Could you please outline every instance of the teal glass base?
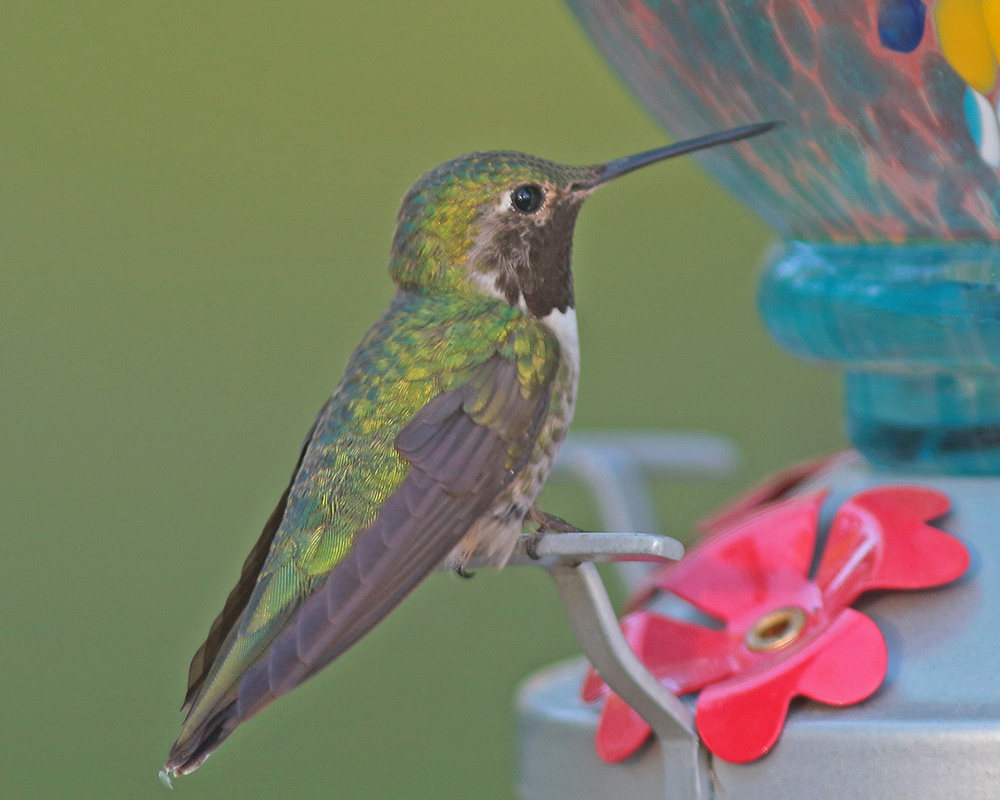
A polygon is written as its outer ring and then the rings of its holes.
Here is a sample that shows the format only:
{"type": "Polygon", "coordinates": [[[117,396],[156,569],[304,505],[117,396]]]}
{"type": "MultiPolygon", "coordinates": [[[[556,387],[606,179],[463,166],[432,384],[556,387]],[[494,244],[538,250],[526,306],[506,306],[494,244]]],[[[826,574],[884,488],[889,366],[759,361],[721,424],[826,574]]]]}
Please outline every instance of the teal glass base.
{"type": "Polygon", "coordinates": [[[853,443],[872,464],[912,472],[969,475],[1000,475],[1000,375],[979,373],[934,373],[924,376],[895,375],[875,372],[848,372],[845,381],[848,431],[853,443]]]}
{"type": "Polygon", "coordinates": [[[801,358],[838,365],[846,371],[845,389],[848,431],[855,446],[873,464],[910,472],[982,475],[1000,475],[1000,245],[937,243],[913,245],[838,244],[790,242],[777,247],[770,255],[760,286],[760,305],[765,322],[779,344],[801,358]]]}

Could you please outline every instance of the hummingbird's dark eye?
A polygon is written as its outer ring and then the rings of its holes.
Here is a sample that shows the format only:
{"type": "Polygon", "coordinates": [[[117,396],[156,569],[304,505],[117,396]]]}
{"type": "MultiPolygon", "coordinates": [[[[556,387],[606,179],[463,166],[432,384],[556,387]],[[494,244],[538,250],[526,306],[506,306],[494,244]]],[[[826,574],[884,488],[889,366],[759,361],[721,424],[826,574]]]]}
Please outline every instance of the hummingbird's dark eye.
{"type": "Polygon", "coordinates": [[[525,185],[517,188],[512,192],[511,201],[515,209],[524,214],[530,214],[536,212],[541,206],[544,199],[544,195],[542,189],[536,185],[525,185]]]}

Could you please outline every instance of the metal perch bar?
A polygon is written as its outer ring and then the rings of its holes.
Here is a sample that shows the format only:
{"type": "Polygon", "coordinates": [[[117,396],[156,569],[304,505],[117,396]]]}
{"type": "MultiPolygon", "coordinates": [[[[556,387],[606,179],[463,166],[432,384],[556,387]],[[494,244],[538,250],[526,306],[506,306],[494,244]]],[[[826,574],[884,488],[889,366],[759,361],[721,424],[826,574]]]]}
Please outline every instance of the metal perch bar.
{"type": "MultiPolygon", "coordinates": [[[[585,655],[607,684],[647,721],[660,738],[695,737],[693,715],[680,700],[661,686],[633,652],[625,639],[604,585],[592,562],[630,559],[676,561],[684,555],[684,546],[675,539],[650,534],[573,532],[543,534],[523,539],[509,563],[519,565],[538,565],[546,569],[553,578],[575,635],[585,655]]],[[[468,567],[478,567],[474,559],[468,567]]]]}
{"type": "Polygon", "coordinates": [[[643,533],[609,533],[574,532],[570,533],[550,533],[538,536],[531,547],[532,555],[528,555],[527,538],[523,541],[508,563],[513,564],[536,564],[547,567],[566,560],[599,562],[618,561],[677,561],[684,555],[684,547],[680,542],[669,537],[643,533]]]}
{"type": "Polygon", "coordinates": [[[571,564],[561,563],[549,568],[575,635],[585,655],[610,688],[648,723],[658,738],[662,748],[675,750],[669,764],[668,790],[677,799],[709,800],[713,795],[711,771],[707,751],[701,746],[692,712],[682,701],[661,685],[634,653],[622,633],[615,613],[596,568],[592,563],[571,564]]]}
{"type": "MultiPolygon", "coordinates": [[[[631,559],[665,561],[676,561],[684,555],[684,546],[676,539],[649,534],[568,532],[539,534],[523,539],[508,564],[542,566],[553,579],[575,636],[584,654],[610,688],[635,710],[651,727],[664,747],[669,743],[681,742],[688,752],[675,766],[671,784],[680,792],[679,797],[703,799],[712,796],[705,754],[699,743],[692,712],[682,701],[662,686],[635,655],[624,636],[602,580],[593,562],[631,559]]],[[[485,562],[473,560],[468,567],[485,566],[485,562]]]]}
{"type": "MultiPolygon", "coordinates": [[[[508,563],[512,565],[535,565],[546,569],[554,581],[572,629],[583,652],[605,682],[651,726],[664,748],[670,748],[671,783],[678,797],[701,799],[711,797],[711,783],[706,754],[700,745],[691,710],[648,671],[626,641],[604,585],[593,562],[619,561],[627,584],[634,584],[646,571],[639,562],[676,561],[684,555],[684,546],[675,539],[655,534],[659,527],[647,486],[646,470],[671,478],[723,478],[731,476],[739,463],[736,448],[724,438],[705,434],[593,434],[569,438],[556,461],[554,473],[569,474],[582,480],[593,492],[605,524],[614,530],[648,530],[644,533],[540,533],[523,539],[508,563]]],[[[467,566],[472,569],[489,565],[474,559],[467,566]]]]}
{"type": "Polygon", "coordinates": [[[585,655],[610,688],[636,711],[662,739],[696,736],[693,715],[679,699],[664,688],[646,668],[632,650],[621,631],[618,620],[595,566],[590,563],[571,565],[563,563],[547,568],[554,581],[576,637],[585,655]]]}

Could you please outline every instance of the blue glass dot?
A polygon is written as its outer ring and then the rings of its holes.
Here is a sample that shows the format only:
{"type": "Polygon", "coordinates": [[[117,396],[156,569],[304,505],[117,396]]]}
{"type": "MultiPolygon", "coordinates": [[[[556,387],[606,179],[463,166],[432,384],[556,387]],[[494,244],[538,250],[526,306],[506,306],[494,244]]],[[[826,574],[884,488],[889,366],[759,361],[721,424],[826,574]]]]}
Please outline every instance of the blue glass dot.
{"type": "Polygon", "coordinates": [[[907,53],[912,52],[922,40],[925,24],[926,5],[920,0],[879,0],[878,29],[880,40],[885,47],[898,52],[907,53]]]}
{"type": "Polygon", "coordinates": [[[971,136],[978,150],[982,144],[982,121],[979,106],[973,89],[967,88],[965,95],[963,105],[966,122],[971,136]]]}

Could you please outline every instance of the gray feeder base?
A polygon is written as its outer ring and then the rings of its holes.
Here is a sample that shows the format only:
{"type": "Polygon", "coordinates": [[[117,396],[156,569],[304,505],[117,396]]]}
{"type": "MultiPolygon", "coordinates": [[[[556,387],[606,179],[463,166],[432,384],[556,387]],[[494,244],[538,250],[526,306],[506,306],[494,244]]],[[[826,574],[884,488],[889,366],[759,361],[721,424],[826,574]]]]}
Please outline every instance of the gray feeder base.
{"type": "MultiPolygon", "coordinates": [[[[827,523],[837,505],[849,495],[870,486],[904,482],[932,486],[951,495],[954,510],[940,526],[962,539],[973,553],[972,568],[960,583],[934,591],[886,593],[856,605],[878,623],[888,643],[890,662],[885,684],[870,701],[845,709],[832,709],[810,701],[793,705],[783,736],[770,754],[747,766],[711,759],[712,794],[731,800],[832,800],[866,798],[885,800],[1000,798],[1000,479],[902,476],[875,472],[860,462],[839,466],[810,485],[833,488],[824,512],[827,523]]],[[[623,765],[607,765],[595,756],[593,739],[599,712],[578,699],[585,664],[579,660],[556,665],[528,679],[519,693],[520,774],[519,793],[524,800],[580,800],[689,797],[687,790],[671,782],[672,766],[690,759],[689,742],[654,742],[623,765]]]]}

